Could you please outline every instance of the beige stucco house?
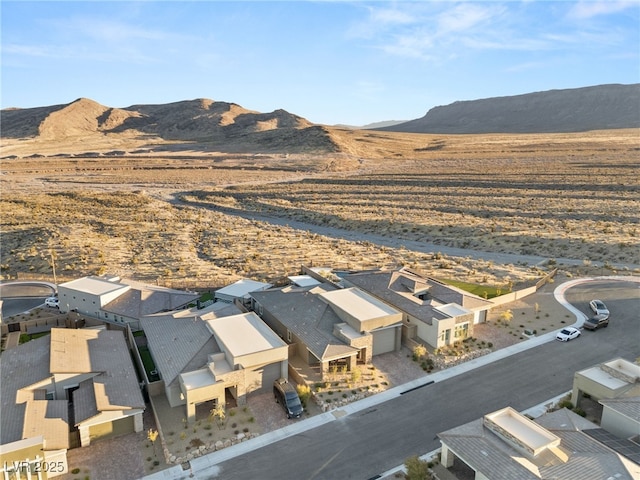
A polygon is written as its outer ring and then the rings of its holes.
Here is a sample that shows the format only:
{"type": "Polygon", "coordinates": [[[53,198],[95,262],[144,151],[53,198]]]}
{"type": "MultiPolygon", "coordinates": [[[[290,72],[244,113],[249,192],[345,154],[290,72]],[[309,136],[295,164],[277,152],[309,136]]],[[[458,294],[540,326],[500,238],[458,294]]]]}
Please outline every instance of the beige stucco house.
{"type": "Polygon", "coordinates": [[[373,271],[350,274],[343,277],[342,285],[357,287],[401,312],[406,338],[422,341],[434,347],[438,348],[455,343],[473,335],[473,325],[485,321],[487,311],[493,306],[492,302],[431,278],[426,278],[405,268],[392,271],[373,271]]]}
{"type": "Polygon", "coordinates": [[[66,473],[66,450],[74,446],[87,446],[94,440],[123,433],[138,432],[143,429],[142,415],[145,407],[138,380],[125,339],[122,332],[95,328],[79,329],[67,329],[53,328],[50,335],[34,340],[3,353],[1,365],[2,383],[1,395],[2,409],[0,434],[2,458],[7,459],[26,454],[31,462],[33,451],[40,449],[46,461],[63,462],[66,473]]]}
{"type": "Polygon", "coordinates": [[[369,363],[374,355],[400,350],[401,343],[402,313],[357,288],[340,289],[328,283],[322,283],[300,288],[294,284],[285,287],[252,293],[253,308],[277,334],[293,348],[297,357],[310,366],[318,366],[321,373],[327,372],[332,365],[343,364],[350,372],[357,363],[369,363]]]}
{"type": "Polygon", "coordinates": [[[580,405],[584,395],[588,395],[592,399],[597,400],[603,407],[600,424],[607,431],[621,438],[632,438],[637,444],[638,456],[640,461],[640,365],[621,358],[617,358],[577,372],[575,372],[571,400],[574,405],[580,405]]]}
{"type": "Polygon", "coordinates": [[[98,319],[104,322],[120,325],[128,324],[135,329],[139,328],[139,319],[143,316],[183,308],[191,303],[195,303],[199,296],[197,293],[171,289],[147,284],[114,276],[88,276],[64,283],[58,286],[59,307],[62,312],[73,310],[85,315],[98,319]]]}
{"type": "Polygon", "coordinates": [[[158,371],[166,397],[171,407],[185,406],[188,422],[195,421],[196,405],[208,402],[225,405],[227,395],[232,396],[239,405],[245,404],[248,393],[264,389],[270,389],[277,378],[288,376],[288,347],[254,312],[243,313],[233,304],[217,302],[206,309],[199,311],[174,312],[173,314],[148,316],[141,319],[141,324],[147,338],[148,346],[158,371]]]}

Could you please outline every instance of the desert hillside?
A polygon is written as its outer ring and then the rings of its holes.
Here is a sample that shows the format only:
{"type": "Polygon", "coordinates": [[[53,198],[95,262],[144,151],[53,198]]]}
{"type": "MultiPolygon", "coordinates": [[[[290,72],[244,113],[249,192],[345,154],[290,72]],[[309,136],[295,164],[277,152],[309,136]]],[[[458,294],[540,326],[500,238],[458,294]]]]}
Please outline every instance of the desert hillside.
{"type": "Polygon", "coordinates": [[[378,130],[419,133],[463,134],[494,133],[555,133],[640,127],[640,84],[626,85],[613,84],[573,89],[552,90],[521,95],[491,98],[469,101],[458,101],[446,106],[439,106],[429,110],[424,117],[400,124],[384,127],[378,130]]]}
{"type": "Polygon", "coordinates": [[[199,151],[252,152],[311,152],[330,153],[338,150],[324,127],[315,125],[303,118],[280,109],[269,113],[261,113],[245,109],[236,104],[205,99],[200,99],[157,105],[136,105],[121,109],[104,106],[90,99],[80,98],[66,105],[20,109],[6,109],[1,111],[3,154],[22,156],[31,149],[31,155],[47,155],[83,153],[89,145],[94,152],[103,153],[110,149],[133,150],[141,148],[176,151],[194,149],[199,151]]]}

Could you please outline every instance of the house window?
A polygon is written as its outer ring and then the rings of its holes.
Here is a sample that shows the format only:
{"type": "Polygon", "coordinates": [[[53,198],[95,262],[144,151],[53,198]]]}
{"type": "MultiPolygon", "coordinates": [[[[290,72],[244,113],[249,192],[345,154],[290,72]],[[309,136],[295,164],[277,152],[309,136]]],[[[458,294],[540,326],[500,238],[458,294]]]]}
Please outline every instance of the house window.
{"type": "Polygon", "coordinates": [[[463,339],[468,337],[468,330],[469,326],[468,321],[467,323],[459,324],[455,326],[454,336],[458,339],[463,339]]]}

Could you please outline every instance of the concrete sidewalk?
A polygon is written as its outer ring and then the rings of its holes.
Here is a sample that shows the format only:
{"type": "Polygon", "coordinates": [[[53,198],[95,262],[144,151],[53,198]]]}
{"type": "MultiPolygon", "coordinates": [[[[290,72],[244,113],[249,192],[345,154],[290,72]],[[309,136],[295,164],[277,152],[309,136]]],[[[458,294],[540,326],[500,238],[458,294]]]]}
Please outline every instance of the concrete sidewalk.
{"type": "MultiPolygon", "coordinates": [[[[489,354],[428,375],[342,407],[265,434],[234,446],[193,459],[190,463],[191,469],[187,472],[180,466],[175,466],[145,477],[146,480],[201,478],[210,478],[218,469],[217,465],[231,458],[251,452],[264,446],[359,412],[395,398],[408,391],[432,383],[441,382],[461,374],[541,345],[554,340],[557,332],[553,331],[493,352],[489,354]]],[[[557,301],[574,315],[575,319],[573,326],[577,328],[582,326],[586,316],[567,302],[564,296],[565,291],[578,284],[596,280],[620,280],[640,283],[640,277],[595,277],[569,281],[558,286],[554,291],[554,296],[557,301]]],[[[559,396],[544,402],[524,412],[536,417],[544,413],[547,406],[563,396],[559,396]]],[[[384,474],[400,471],[403,467],[399,466],[384,474]]],[[[430,452],[422,457],[433,456],[434,452],[430,452]]]]}

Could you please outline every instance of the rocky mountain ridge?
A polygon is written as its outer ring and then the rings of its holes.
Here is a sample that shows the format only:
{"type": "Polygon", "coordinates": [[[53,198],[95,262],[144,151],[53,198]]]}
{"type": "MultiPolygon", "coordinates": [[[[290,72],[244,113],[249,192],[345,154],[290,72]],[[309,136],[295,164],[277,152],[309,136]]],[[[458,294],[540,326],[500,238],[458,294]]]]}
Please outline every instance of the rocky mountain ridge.
{"type": "Polygon", "coordinates": [[[634,128],[640,127],[640,84],[625,85],[611,84],[573,89],[551,90],[520,95],[455,102],[449,105],[434,107],[423,117],[403,123],[375,129],[392,132],[451,134],[526,133],[562,133],[595,130],[634,128]]]}
{"type": "Polygon", "coordinates": [[[68,104],[24,109],[6,109],[1,111],[2,139],[33,139],[38,141],[65,142],[108,136],[115,138],[122,137],[146,138],[151,142],[204,142],[226,146],[237,144],[259,150],[280,149],[284,144],[293,150],[308,150],[333,151],[337,149],[325,127],[315,125],[303,118],[280,109],[269,113],[261,113],[245,109],[237,104],[203,99],[199,99],[154,105],[135,105],[125,108],[111,108],[87,98],[80,98],[68,104]]]}

